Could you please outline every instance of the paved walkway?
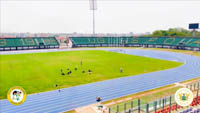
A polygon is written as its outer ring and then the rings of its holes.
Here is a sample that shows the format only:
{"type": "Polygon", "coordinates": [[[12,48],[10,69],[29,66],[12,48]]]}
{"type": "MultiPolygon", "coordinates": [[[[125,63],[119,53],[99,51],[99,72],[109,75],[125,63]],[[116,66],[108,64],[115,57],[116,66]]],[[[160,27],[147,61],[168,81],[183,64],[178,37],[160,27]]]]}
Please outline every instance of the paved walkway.
{"type": "MultiPolygon", "coordinates": [[[[143,56],[173,61],[184,62],[185,64],[179,67],[171,69],[143,74],[136,76],[132,76],[103,81],[94,83],[67,88],[61,89],[61,93],[56,90],[37,94],[28,95],[25,103],[19,106],[14,106],[10,104],[7,100],[0,100],[0,112],[11,113],[17,112],[24,113],[35,112],[42,113],[46,112],[55,113],[59,112],[66,111],[79,107],[95,103],[96,96],[101,96],[104,101],[127,95],[144,91],[164,86],[182,81],[192,79],[200,76],[200,58],[194,56],[178,53],[167,52],[150,50],[132,49],[102,49],[105,50],[124,53],[134,55],[143,56]]],[[[49,50],[44,50],[49,53],[49,50]]],[[[51,51],[56,51],[55,49],[51,51]]],[[[5,54],[4,52],[0,54],[5,54]]],[[[83,49],[78,49],[81,50],[83,49]]]]}

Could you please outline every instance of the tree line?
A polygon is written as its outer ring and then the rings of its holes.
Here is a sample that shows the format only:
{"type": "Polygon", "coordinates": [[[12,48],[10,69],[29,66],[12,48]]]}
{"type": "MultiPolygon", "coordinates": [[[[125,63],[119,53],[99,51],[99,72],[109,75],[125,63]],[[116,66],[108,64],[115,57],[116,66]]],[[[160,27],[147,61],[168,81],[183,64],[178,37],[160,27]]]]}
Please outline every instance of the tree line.
{"type": "MultiPolygon", "coordinates": [[[[144,36],[159,37],[174,37],[172,36],[181,37],[192,37],[193,35],[193,34],[192,30],[187,30],[183,28],[171,28],[167,30],[157,30],[152,33],[153,34],[146,35],[144,36]]],[[[200,37],[200,31],[195,31],[195,35],[197,35],[194,37],[200,37]]]]}

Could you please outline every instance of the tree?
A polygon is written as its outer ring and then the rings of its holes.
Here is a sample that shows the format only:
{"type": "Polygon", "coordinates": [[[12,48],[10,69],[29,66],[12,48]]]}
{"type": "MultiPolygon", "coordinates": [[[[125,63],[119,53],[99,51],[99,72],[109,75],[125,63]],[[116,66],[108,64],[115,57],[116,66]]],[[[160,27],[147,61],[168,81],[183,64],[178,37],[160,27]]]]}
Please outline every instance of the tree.
{"type": "MultiPolygon", "coordinates": [[[[182,28],[171,28],[167,30],[157,30],[152,33],[153,34],[147,35],[146,36],[160,37],[162,37],[165,36],[163,37],[169,36],[184,37],[192,37],[192,31],[187,30],[182,28]]],[[[195,33],[197,37],[200,37],[200,32],[196,31],[195,33]]]]}

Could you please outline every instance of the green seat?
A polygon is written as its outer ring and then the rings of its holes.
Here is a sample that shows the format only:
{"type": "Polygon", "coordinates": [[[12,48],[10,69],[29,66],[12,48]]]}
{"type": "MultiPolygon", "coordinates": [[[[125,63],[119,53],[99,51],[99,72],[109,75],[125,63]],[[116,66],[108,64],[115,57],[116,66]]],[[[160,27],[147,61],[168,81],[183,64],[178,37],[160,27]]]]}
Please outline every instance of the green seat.
{"type": "Polygon", "coordinates": [[[40,46],[41,42],[42,43],[47,46],[59,46],[59,44],[55,37],[50,37],[44,38],[40,37],[42,38],[8,38],[0,39],[0,46],[1,48],[12,47],[27,47],[32,46],[30,47],[40,46]]]}
{"type": "Polygon", "coordinates": [[[200,47],[200,38],[181,37],[174,37],[170,38],[166,37],[70,37],[70,39],[75,46],[82,45],[91,45],[108,44],[122,44],[141,45],[159,45],[174,46],[178,46],[180,45],[188,47],[200,47]]]}

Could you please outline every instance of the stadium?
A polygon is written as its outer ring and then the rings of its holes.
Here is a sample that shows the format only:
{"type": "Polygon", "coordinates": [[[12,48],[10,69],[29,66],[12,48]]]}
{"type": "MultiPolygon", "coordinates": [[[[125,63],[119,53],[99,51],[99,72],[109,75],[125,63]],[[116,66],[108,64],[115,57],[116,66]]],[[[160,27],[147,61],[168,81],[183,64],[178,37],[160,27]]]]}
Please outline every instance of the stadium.
{"type": "Polygon", "coordinates": [[[89,0],[89,5],[84,1],[64,1],[1,1],[0,8],[1,17],[0,48],[0,113],[200,113],[200,47],[199,16],[199,1],[156,1],[99,1],[100,10],[97,11],[97,0],[89,0]],[[92,34],[90,29],[92,26],[92,34]],[[88,11],[88,5],[90,10],[88,11]]]}
{"type": "MultiPolygon", "coordinates": [[[[70,37],[68,42],[72,44],[72,49],[58,49],[59,43],[55,37],[46,38],[44,37],[38,38],[8,38],[0,39],[1,43],[1,65],[4,65],[1,68],[1,75],[7,75],[2,77],[1,96],[1,112],[41,112],[64,112],[69,111],[74,112],[79,111],[81,107],[96,103],[96,97],[102,97],[102,106],[106,107],[105,111],[110,113],[135,112],[156,112],[160,113],[175,112],[187,110],[198,110],[199,98],[199,92],[200,58],[198,57],[200,48],[200,38],[162,37],[70,37]],[[28,94],[27,99],[21,106],[13,106],[5,98],[10,87],[21,84],[28,94]],[[193,104],[191,104],[191,108],[186,107],[183,108],[176,104],[175,105],[174,94],[177,89],[182,87],[186,87],[191,89],[195,95],[193,104]],[[153,100],[142,96],[135,96],[138,98],[133,98],[136,94],[141,95],[140,93],[147,94],[153,90],[161,90],[153,100]],[[196,56],[185,54],[183,52],[193,52],[196,56]],[[176,49],[180,49],[175,52],[171,52],[176,49]],[[17,80],[17,83],[13,82],[17,80]],[[155,102],[157,103],[155,108],[155,102]],[[73,111],[78,108],[78,110],[73,111]]],[[[94,105],[93,107],[99,107],[99,105],[94,105]]]]}

